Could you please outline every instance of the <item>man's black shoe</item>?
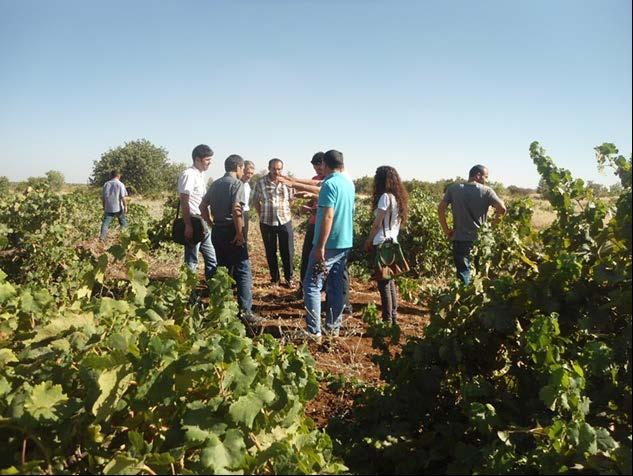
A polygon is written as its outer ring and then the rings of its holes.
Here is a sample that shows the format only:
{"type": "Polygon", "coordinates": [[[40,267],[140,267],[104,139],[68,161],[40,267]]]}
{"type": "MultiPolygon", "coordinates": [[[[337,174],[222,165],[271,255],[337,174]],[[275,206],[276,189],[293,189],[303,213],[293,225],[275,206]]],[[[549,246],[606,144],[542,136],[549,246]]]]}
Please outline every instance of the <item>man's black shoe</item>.
{"type": "Polygon", "coordinates": [[[262,322],[264,319],[260,316],[251,311],[249,312],[245,312],[241,314],[240,318],[247,324],[252,325],[256,325],[262,322]]]}
{"type": "Polygon", "coordinates": [[[291,280],[285,280],[284,285],[285,288],[290,289],[294,289],[296,285],[293,279],[289,279],[291,280]]]}

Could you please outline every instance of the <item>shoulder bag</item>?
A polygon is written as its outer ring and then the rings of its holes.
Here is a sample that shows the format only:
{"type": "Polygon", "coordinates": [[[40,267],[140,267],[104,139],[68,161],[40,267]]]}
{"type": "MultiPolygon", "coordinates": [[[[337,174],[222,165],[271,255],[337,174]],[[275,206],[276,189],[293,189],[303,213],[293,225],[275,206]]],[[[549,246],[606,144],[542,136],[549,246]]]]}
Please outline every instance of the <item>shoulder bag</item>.
{"type": "MultiPolygon", "coordinates": [[[[174,242],[185,245],[187,243],[185,239],[185,224],[183,218],[179,217],[180,203],[178,203],[176,217],[172,225],[172,238],[174,242]]],[[[193,244],[199,243],[204,240],[205,234],[204,225],[203,225],[201,216],[190,215],[191,222],[193,230],[192,240],[188,243],[193,244]]]]}
{"type": "MultiPolygon", "coordinates": [[[[388,238],[382,243],[375,247],[374,275],[374,279],[378,281],[389,280],[409,271],[410,268],[405,258],[400,245],[398,242],[394,242],[392,238],[388,238]]],[[[391,202],[391,198],[389,195],[389,231],[391,231],[391,226],[393,210],[391,202]]],[[[383,235],[386,237],[385,227],[383,218],[383,235]]]]}

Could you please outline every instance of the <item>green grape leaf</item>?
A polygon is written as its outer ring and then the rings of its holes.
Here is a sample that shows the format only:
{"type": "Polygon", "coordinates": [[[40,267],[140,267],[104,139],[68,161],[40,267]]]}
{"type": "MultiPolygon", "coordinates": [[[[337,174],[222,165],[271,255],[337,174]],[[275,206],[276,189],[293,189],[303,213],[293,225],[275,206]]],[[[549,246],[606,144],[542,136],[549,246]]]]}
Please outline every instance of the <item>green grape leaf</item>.
{"type": "Polygon", "coordinates": [[[37,343],[57,337],[62,337],[68,330],[82,330],[90,335],[96,332],[94,321],[94,317],[90,314],[84,315],[66,315],[51,320],[50,323],[39,329],[36,334],[32,339],[26,340],[23,342],[27,345],[37,343]]]}
{"type": "Polygon", "coordinates": [[[59,405],[68,400],[68,398],[64,393],[61,385],[54,385],[51,381],[47,381],[34,386],[29,393],[24,404],[24,411],[38,421],[59,421],[58,410],[59,405]]]}
{"type": "Polygon", "coordinates": [[[103,474],[108,475],[135,475],[141,472],[143,464],[137,459],[123,454],[119,454],[112,459],[103,469],[103,474]]]}
{"type": "Polygon", "coordinates": [[[587,452],[592,455],[596,454],[598,451],[598,446],[597,435],[596,431],[592,426],[587,423],[583,423],[580,427],[580,437],[579,450],[582,452],[587,452]]]}
{"type": "Polygon", "coordinates": [[[229,414],[232,420],[236,423],[241,423],[250,429],[252,428],[254,419],[261,410],[263,406],[262,400],[256,395],[251,394],[240,397],[237,401],[230,405],[229,414]]]}
{"type": "Polygon", "coordinates": [[[612,437],[607,429],[599,427],[595,429],[596,433],[596,440],[598,449],[602,451],[609,451],[615,449],[618,445],[612,437]]]}
{"type": "Polygon", "coordinates": [[[14,362],[18,362],[18,360],[16,356],[12,350],[6,348],[4,349],[0,349],[0,369],[4,367],[8,364],[14,362]]]}
{"type": "Polygon", "coordinates": [[[96,422],[108,420],[113,412],[116,405],[127,389],[133,377],[133,374],[127,373],[127,369],[123,366],[119,366],[105,371],[98,377],[99,396],[93,405],[92,410],[96,422]]]}
{"type": "Polygon", "coordinates": [[[215,474],[230,474],[232,469],[236,469],[240,467],[245,455],[246,449],[241,432],[233,429],[228,431],[222,443],[216,435],[209,440],[209,444],[203,450],[201,454],[201,461],[204,466],[209,469],[215,474]]]}
{"type": "Polygon", "coordinates": [[[12,284],[4,282],[0,282],[0,303],[4,303],[16,295],[17,293],[15,288],[12,284]]]}

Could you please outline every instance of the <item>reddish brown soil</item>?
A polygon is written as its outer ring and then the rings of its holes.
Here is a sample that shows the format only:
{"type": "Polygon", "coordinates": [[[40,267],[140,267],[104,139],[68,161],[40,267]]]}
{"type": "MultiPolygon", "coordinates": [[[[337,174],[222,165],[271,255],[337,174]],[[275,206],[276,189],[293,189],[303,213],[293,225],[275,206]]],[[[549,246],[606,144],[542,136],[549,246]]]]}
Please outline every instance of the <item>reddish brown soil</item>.
{"type": "MultiPolygon", "coordinates": [[[[375,282],[364,283],[351,277],[350,298],[353,309],[352,316],[344,315],[340,336],[331,340],[327,345],[308,342],[309,349],[315,359],[318,370],[336,375],[341,374],[347,379],[355,379],[368,383],[380,384],[380,372],[378,366],[372,362],[372,356],[379,353],[372,346],[372,338],[366,335],[367,326],[362,319],[362,312],[368,303],[374,302],[380,311],[380,297],[375,282]]],[[[271,285],[261,237],[257,226],[252,226],[249,237],[249,248],[253,273],[253,310],[265,318],[262,328],[263,332],[270,332],[277,336],[286,337],[291,342],[298,344],[303,343],[292,338],[301,329],[305,329],[303,299],[298,294],[296,289],[291,290],[279,285],[271,285]]],[[[338,391],[332,392],[326,383],[322,382],[318,396],[307,405],[307,412],[314,420],[319,427],[325,427],[332,416],[345,416],[349,411],[353,403],[353,396],[348,393],[338,391]]],[[[428,320],[428,312],[423,307],[402,301],[399,302],[398,320],[403,336],[410,335],[420,336],[428,320]]],[[[295,232],[295,247],[297,256],[300,256],[303,236],[295,232]]],[[[391,352],[397,352],[397,348],[393,348],[391,352]]]]}

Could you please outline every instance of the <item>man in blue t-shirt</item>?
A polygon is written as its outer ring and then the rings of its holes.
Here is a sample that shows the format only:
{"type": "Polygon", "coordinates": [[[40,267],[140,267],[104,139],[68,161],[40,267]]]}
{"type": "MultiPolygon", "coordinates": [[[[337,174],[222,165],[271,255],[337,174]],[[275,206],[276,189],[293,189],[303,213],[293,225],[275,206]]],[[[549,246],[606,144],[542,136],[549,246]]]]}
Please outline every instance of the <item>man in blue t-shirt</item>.
{"type": "Polygon", "coordinates": [[[339,332],[344,304],[344,287],[343,274],[353,243],[353,222],[355,191],[353,183],[341,173],[344,166],[343,153],[332,149],[323,156],[323,170],[325,178],[321,185],[318,199],[314,241],[303,284],[305,307],[307,311],[306,322],[309,335],[318,341],[321,337],[320,317],[321,313],[321,295],[322,283],[326,280],[328,307],[326,314],[325,332],[336,337],[339,332]]]}

